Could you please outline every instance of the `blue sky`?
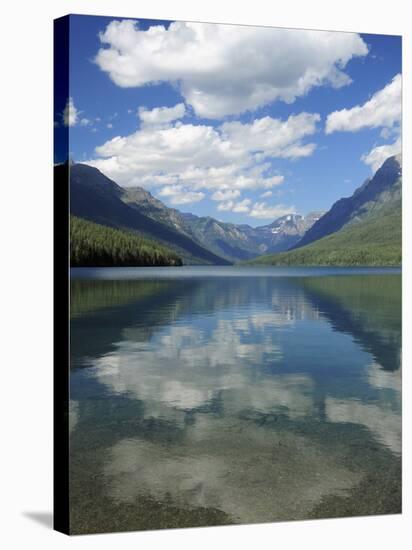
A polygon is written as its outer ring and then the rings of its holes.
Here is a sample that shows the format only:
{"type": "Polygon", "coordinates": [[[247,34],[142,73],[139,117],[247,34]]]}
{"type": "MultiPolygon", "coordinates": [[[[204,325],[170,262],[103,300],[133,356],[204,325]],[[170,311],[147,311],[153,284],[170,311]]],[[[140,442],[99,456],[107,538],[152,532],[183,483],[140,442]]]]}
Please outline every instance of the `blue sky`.
{"type": "Polygon", "coordinates": [[[400,95],[401,37],[365,34],[312,32],[292,30],[177,23],[143,20],[129,20],[90,16],[70,16],[70,97],[55,103],[57,132],[69,125],[70,153],[74,161],[92,163],[122,186],[141,185],[168,205],[199,215],[209,215],[224,221],[262,225],[285,213],[294,212],[305,214],[314,210],[326,210],[340,197],[349,195],[389,156],[400,150],[400,95]]]}

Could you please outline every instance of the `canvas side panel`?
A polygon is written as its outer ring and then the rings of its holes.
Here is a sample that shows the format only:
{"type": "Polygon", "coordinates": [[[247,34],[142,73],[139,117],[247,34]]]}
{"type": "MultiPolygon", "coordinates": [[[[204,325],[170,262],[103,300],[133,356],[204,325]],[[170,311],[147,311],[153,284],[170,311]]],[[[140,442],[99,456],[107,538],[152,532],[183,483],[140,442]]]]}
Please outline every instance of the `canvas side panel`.
{"type": "Polygon", "coordinates": [[[69,129],[64,120],[64,109],[69,96],[69,15],[54,21],[54,529],[69,534],[69,370],[69,209],[69,129]]]}

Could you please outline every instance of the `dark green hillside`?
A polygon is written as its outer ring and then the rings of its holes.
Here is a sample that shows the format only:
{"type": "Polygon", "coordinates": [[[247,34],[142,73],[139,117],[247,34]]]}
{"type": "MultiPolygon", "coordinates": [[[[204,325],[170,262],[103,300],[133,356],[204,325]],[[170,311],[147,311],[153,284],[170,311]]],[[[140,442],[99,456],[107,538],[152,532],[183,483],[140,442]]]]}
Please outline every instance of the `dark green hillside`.
{"type": "Polygon", "coordinates": [[[247,263],[270,265],[313,265],[332,265],[353,266],[357,265],[374,266],[393,266],[400,265],[402,256],[401,243],[401,205],[399,200],[398,204],[386,209],[382,209],[377,214],[357,223],[351,224],[339,231],[301,248],[291,250],[287,252],[262,256],[247,263]]]}
{"type": "Polygon", "coordinates": [[[70,221],[70,263],[72,267],[91,266],[95,267],[100,266],[175,266],[182,265],[182,261],[177,255],[155,242],[121,230],[111,228],[71,216],[70,221]]]}

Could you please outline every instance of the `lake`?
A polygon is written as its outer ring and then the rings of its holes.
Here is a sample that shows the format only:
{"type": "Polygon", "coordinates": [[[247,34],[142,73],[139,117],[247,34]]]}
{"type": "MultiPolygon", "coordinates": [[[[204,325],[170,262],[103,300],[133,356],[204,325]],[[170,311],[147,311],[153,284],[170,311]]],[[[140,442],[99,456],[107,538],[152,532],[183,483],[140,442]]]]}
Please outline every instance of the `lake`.
{"type": "Polygon", "coordinates": [[[71,276],[70,479],[71,530],[77,533],[279,521],[401,512],[401,275],[399,269],[357,268],[184,267],[180,268],[130,268],[72,269],[71,276]]]}

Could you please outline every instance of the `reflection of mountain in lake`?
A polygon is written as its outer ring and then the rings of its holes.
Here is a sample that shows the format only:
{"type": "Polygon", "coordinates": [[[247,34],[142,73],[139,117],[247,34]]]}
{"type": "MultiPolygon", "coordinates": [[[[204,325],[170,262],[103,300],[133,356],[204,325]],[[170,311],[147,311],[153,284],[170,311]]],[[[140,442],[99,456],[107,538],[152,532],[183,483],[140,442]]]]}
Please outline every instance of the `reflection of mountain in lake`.
{"type": "Polygon", "coordinates": [[[137,340],[147,340],[152,332],[158,326],[173,321],[174,317],[178,315],[181,308],[181,300],[189,295],[197,284],[192,282],[143,281],[72,280],[71,285],[71,358],[72,366],[82,366],[87,358],[102,356],[113,349],[113,344],[122,339],[122,333],[125,328],[135,327],[137,340]]]}
{"type": "MultiPolygon", "coordinates": [[[[130,280],[124,281],[102,280],[73,280],[71,290],[71,313],[73,318],[72,331],[84,332],[88,328],[95,334],[102,324],[106,327],[102,336],[108,340],[108,347],[120,337],[123,329],[134,331],[136,339],[145,340],[153,327],[169,323],[186,313],[206,314],[229,308],[246,307],[249,303],[270,304],[270,323],[276,314],[281,323],[302,319],[317,318],[321,315],[329,320],[334,330],[352,335],[375,359],[386,370],[396,370],[399,366],[399,353],[401,342],[401,284],[399,275],[380,276],[322,277],[292,277],[283,279],[257,278],[251,286],[250,280],[237,278],[176,280],[130,280]],[[97,315],[100,325],[91,322],[97,315]]],[[[267,313],[259,312],[254,315],[255,322],[264,325],[267,313]]],[[[76,358],[78,345],[88,345],[83,338],[74,338],[73,346],[76,358]]],[[[105,352],[98,344],[97,354],[105,352]]],[[[95,338],[92,334],[88,342],[95,343],[95,338]]]]}
{"type": "Polygon", "coordinates": [[[399,512],[400,454],[400,391],[396,344],[400,339],[396,305],[398,276],[356,277],[232,277],[121,281],[72,281],[72,337],[73,367],[71,381],[72,519],[74,532],[127,529],[264,521],[345,515],[399,512]],[[378,502],[374,492],[389,483],[394,489],[378,502]],[[375,295],[391,296],[377,303],[375,295]]]}
{"type": "MultiPolygon", "coordinates": [[[[278,315],[278,322],[283,323],[319,315],[305,298],[305,295],[293,279],[278,279],[275,285],[270,278],[257,278],[252,286],[248,279],[228,278],[219,279],[161,280],[130,280],[124,281],[102,280],[73,280],[71,284],[71,296],[72,366],[78,366],[76,359],[104,354],[112,348],[113,343],[121,339],[123,330],[128,329],[128,338],[144,341],[157,326],[166,325],[187,314],[204,315],[233,308],[246,308],[251,303],[261,304],[261,309],[269,303],[271,308],[269,324],[278,315]]],[[[265,324],[268,313],[261,311],[254,314],[254,323],[265,324]]]]}
{"type": "Polygon", "coordinates": [[[388,275],[384,277],[371,275],[367,277],[362,276],[317,278],[308,278],[303,281],[306,296],[321,313],[328,319],[335,330],[352,335],[359,344],[372,354],[377,362],[385,369],[393,371],[399,368],[400,362],[401,334],[401,280],[399,275],[388,275]]]}

